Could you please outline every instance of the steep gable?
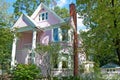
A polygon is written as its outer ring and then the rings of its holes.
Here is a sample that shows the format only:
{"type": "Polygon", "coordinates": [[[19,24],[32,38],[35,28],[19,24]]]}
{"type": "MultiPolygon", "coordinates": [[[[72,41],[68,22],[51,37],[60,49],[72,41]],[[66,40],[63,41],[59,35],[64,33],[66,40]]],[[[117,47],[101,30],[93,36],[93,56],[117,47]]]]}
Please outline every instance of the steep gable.
{"type": "Polygon", "coordinates": [[[13,26],[13,28],[16,27],[17,28],[26,27],[29,26],[34,27],[38,24],[37,23],[33,21],[35,20],[33,20],[28,16],[24,14],[23,13],[13,26]]]}
{"type": "Polygon", "coordinates": [[[14,27],[18,28],[22,28],[23,29],[25,27],[30,28],[28,27],[32,28],[36,28],[45,30],[52,29],[54,27],[59,27],[61,24],[62,23],[66,22],[61,18],[53,11],[46,6],[42,3],[41,3],[35,11],[31,16],[31,17],[28,16],[24,14],[23,13],[13,26],[14,29],[14,27]],[[41,16],[44,16],[44,18],[41,18],[41,16]]]}
{"type": "Polygon", "coordinates": [[[44,5],[42,2],[31,16],[32,19],[35,20],[35,21],[39,27],[40,26],[42,28],[43,28],[53,25],[61,23],[65,22],[64,21],[64,20],[58,16],[55,12],[50,9],[45,5],[44,5]],[[48,17],[47,18],[47,19],[44,18],[48,17]],[[41,19],[42,16],[42,21],[41,19]]]}

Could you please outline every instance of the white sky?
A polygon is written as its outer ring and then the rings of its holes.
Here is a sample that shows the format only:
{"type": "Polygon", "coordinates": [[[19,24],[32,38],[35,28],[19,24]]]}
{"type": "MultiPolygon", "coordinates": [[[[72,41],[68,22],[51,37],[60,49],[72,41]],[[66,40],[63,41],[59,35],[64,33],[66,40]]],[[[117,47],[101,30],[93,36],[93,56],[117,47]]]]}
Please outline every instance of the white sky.
{"type": "Polygon", "coordinates": [[[81,18],[80,17],[77,13],[77,25],[78,31],[81,30],[85,30],[86,28],[82,21],[84,20],[81,18]]]}

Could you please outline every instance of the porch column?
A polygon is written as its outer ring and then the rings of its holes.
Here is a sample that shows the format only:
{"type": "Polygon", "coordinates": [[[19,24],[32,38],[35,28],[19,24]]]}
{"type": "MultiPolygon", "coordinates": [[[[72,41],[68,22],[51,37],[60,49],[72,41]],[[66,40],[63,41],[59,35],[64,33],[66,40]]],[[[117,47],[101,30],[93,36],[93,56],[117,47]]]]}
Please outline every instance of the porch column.
{"type": "Polygon", "coordinates": [[[34,63],[35,59],[34,58],[36,45],[36,39],[37,31],[35,30],[33,30],[33,34],[32,43],[32,63],[34,63]]]}
{"type": "Polygon", "coordinates": [[[62,69],[62,56],[61,52],[58,56],[58,60],[60,60],[58,63],[58,68],[60,72],[62,69]]]}
{"type": "Polygon", "coordinates": [[[15,61],[16,49],[17,38],[14,34],[14,37],[12,47],[12,51],[11,60],[12,58],[11,63],[11,67],[12,69],[15,65],[15,61]]]}
{"type": "Polygon", "coordinates": [[[59,41],[62,41],[62,31],[59,27],[58,29],[59,39],[59,41]]]}
{"type": "Polygon", "coordinates": [[[68,67],[70,70],[72,65],[71,64],[72,59],[71,61],[71,55],[68,55],[68,67]]]}

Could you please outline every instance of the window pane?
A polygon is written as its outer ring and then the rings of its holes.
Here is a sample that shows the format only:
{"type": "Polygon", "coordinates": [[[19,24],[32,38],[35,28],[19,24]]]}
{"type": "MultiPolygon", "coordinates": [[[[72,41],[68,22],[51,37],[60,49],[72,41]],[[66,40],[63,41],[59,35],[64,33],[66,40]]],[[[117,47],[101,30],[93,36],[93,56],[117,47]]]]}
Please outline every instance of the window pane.
{"type": "Polygon", "coordinates": [[[42,13],[42,20],[44,20],[44,13],[42,13]]]}
{"type": "Polygon", "coordinates": [[[46,19],[48,19],[48,12],[46,12],[46,19]]]}
{"type": "Polygon", "coordinates": [[[41,13],[39,16],[39,21],[41,21],[41,13]]]}
{"type": "Polygon", "coordinates": [[[53,31],[53,37],[54,41],[59,41],[58,29],[59,28],[54,28],[53,31]]]}

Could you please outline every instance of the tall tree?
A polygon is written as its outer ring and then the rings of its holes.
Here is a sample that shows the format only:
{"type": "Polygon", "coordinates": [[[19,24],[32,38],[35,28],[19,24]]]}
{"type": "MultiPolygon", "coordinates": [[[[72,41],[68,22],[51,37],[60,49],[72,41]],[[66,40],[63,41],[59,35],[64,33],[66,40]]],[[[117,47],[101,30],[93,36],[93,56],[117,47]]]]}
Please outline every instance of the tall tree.
{"type": "Polygon", "coordinates": [[[12,17],[11,19],[12,14],[8,13],[8,9],[10,4],[8,2],[1,0],[0,1],[0,66],[1,70],[5,69],[3,70],[8,70],[9,69],[9,65],[11,56],[11,50],[13,38],[13,34],[10,29],[10,27],[13,22],[12,21],[12,17]]]}
{"type": "Polygon", "coordinates": [[[120,5],[120,0],[80,0],[82,1],[77,0],[77,7],[79,14],[83,16],[84,18],[84,23],[89,30],[86,32],[82,32],[81,37],[82,35],[83,41],[83,43],[86,53],[90,54],[91,53],[96,61],[97,59],[101,65],[101,66],[107,63],[108,62],[117,61],[118,59],[120,64],[120,31],[119,33],[120,27],[120,5]]]}

